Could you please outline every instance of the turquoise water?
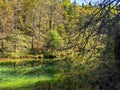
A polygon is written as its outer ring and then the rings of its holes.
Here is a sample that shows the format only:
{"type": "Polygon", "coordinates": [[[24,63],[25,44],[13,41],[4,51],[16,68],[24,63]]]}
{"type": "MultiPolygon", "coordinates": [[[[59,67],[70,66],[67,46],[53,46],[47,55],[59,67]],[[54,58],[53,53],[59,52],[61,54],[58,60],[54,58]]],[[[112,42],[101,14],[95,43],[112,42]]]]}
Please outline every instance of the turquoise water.
{"type": "Polygon", "coordinates": [[[21,66],[14,67],[10,66],[9,66],[4,65],[0,66],[0,90],[20,90],[18,89],[23,90],[34,90],[36,83],[38,82],[53,81],[57,80],[60,76],[60,71],[58,67],[56,66],[43,66],[41,65],[32,67],[30,66],[23,66],[25,67],[21,66]]]}
{"type": "Polygon", "coordinates": [[[59,62],[53,61],[47,60],[42,63],[41,64],[39,60],[25,60],[27,61],[22,60],[14,61],[16,60],[12,60],[8,61],[0,61],[0,90],[91,90],[90,87],[91,86],[83,87],[83,89],[80,89],[84,84],[86,80],[87,76],[86,78],[84,74],[82,72],[86,70],[81,71],[81,73],[79,74],[72,75],[70,72],[70,66],[67,66],[67,64],[62,62],[63,61],[59,62]],[[32,66],[31,62],[34,63],[32,66]]]}

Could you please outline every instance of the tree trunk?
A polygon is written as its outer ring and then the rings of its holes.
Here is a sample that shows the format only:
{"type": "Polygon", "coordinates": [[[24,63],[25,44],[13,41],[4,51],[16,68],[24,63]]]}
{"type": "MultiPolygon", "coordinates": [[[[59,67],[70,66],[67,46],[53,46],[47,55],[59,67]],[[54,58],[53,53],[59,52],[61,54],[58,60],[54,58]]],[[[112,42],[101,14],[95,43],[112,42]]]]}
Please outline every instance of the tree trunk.
{"type": "Polygon", "coordinates": [[[34,37],[32,36],[31,48],[33,51],[34,45],[34,37]]]}
{"type": "Polygon", "coordinates": [[[120,33],[118,32],[116,33],[115,42],[115,47],[114,52],[116,61],[116,65],[120,70],[120,33]]]}

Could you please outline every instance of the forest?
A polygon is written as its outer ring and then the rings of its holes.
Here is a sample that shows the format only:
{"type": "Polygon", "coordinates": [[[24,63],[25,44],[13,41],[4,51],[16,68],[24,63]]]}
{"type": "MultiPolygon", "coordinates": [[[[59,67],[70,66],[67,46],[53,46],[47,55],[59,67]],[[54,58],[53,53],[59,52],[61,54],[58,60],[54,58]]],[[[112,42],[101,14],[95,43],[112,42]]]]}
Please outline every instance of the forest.
{"type": "MultiPolygon", "coordinates": [[[[94,3],[91,1],[87,3],[78,4],[77,0],[70,1],[72,0],[0,0],[0,90],[120,90],[120,0],[95,0],[94,3]]],[[[79,1],[85,1],[81,0],[79,1]]]]}

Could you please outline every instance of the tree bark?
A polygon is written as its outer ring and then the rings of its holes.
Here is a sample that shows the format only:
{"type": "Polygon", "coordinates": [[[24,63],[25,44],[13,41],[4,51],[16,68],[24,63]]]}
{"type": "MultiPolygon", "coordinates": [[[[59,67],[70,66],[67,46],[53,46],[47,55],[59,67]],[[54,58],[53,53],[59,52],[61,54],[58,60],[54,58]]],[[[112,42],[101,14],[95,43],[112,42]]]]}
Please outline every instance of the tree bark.
{"type": "Polygon", "coordinates": [[[116,65],[120,70],[120,33],[118,32],[116,32],[115,42],[115,46],[114,51],[116,61],[116,65]]]}

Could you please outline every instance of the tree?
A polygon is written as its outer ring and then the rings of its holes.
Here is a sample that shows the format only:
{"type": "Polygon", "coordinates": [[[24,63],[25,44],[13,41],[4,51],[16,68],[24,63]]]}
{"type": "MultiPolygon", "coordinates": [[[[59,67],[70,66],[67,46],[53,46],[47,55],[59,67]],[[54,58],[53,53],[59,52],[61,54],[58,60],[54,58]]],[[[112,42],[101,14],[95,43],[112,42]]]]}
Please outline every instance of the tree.
{"type": "Polygon", "coordinates": [[[0,36],[1,50],[0,50],[2,54],[4,53],[6,48],[5,43],[7,42],[6,38],[10,32],[13,28],[12,19],[13,21],[13,13],[12,9],[9,5],[9,2],[6,2],[2,0],[1,2],[0,0],[0,36]]]}

